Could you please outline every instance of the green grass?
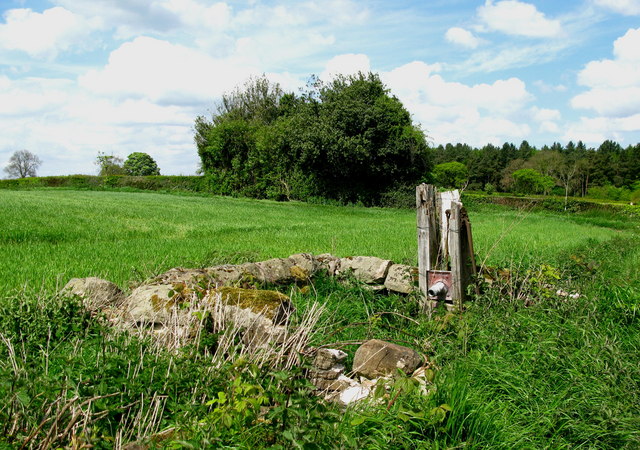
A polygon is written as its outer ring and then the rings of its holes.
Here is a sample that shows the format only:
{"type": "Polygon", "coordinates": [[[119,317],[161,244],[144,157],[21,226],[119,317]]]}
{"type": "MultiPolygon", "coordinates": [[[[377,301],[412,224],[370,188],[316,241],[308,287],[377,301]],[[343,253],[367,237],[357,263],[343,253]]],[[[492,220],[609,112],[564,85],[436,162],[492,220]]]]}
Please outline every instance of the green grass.
{"type": "MultiPolygon", "coordinates": [[[[43,439],[56,420],[61,430],[81,417],[88,422],[96,448],[112,448],[117,438],[125,442],[150,435],[138,430],[175,430],[171,446],[260,448],[272,445],[288,448],[309,438],[322,447],[365,448],[640,448],[640,232],[638,219],[595,211],[571,214],[514,210],[494,205],[476,205],[469,209],[479,261],[512,269],[510,278],[486,287],[462,315],[438,311],[431,319],[418,316],[416,304],[410,297],[380,295],[320,277],[309,294],[295,291],[291,297],[301,316],[315,300],[327,305],[312,343],[343,345],[352,358],[356,342],[375,337],[404,343],[426,354],[437,370],[430,395],[421,396],[401,377],[380,405],[343,412],[315,400],[299,373],[257,369],[239,362],[211,370],[210,357],[200,349],[188,348],[178,354],[151,350],[147,342],[111,332],[72,301],[53,296],[57,279],[62,283],[72,276],[102,276],[123,285],[174,266],[206,266],[228,261],[258,260],[300,252],[375,255],[415,264],[415,217],[412,211],[323,206],[224,198],[135,193],[40,190],[32,191],[0,191],[0,278],[6,294],[0,305],[0,397],[9,399],[0,403],[0,444],[20,445],[43,422],[38,438],[43,439]],[[77,396],[78,403],[102,396],[76,416],[60,409],[77,396]],[[236,402],[234,408],[215,402],[221,392],[236,402]],[[581,294],[576,300],[556,294],[557,288],[581,294]],[[164,409],[154,422],[146,413],[159,405],[164,409]],[[268,405],[267,421],[258,419],[259,405],[268,405]]],[[[72,430],[54,445],[68,445],[72,430]]]]}
{"type": "MultiPolygon", "coordinates": [[[[56,190],[0,191],[0,285],[10,289],[26,287],[51,291],[73,277],[100,276],[125,287],[127,282],[156,274],[172,267],[204,267],[235,260],[260,260],[303,252],[318,254],[328,252],[341,256],[356,255],[379,256],[403,263],[416,264],[415,214],[411,211],[374,208],[340,207],[216,197],[176,196],[162,194],[56,190]]],[[[545,213],[526,213],[482,204],[470,212],[472,222],[476,252],[491,265],[506,265],[516,260],[526,263],[537,260],[555,261],[559,250],[577,247],[590,240],[603,241],[614,237],[620,231],[586,221],[574,221],[572,217],[545,213]]]]}

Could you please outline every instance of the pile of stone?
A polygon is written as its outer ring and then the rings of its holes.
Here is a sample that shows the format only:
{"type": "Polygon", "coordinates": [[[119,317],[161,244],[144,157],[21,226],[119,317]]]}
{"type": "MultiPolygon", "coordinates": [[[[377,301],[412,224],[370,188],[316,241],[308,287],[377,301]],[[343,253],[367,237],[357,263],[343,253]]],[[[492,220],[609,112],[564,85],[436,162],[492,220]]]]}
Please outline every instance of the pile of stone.
{"type": "Polygon", "coordinates": [[[408,347],[376,339],[365,341],[356,351],[353,360],[353,368],[347,377],[344,362],[347,357],[346,353],[340,350],[324,348],[317,350],[310,376],[311,382],[324,393],[326,399],[336,401],[346,405],[365,399],[370,395],[374,387],[381,384],[387,389],[391,383],[393,378],[402,374],[414,377],[425,393],[428,382],[425,362],[419,353],[408,347]]]}
{"type": "Polygon", "coordinates": [[[260,262],[235,265],[223,265],[201,269],[174,268],[147,281],[126,296],[118,286],[108,281],[97,278],[74,278],[65,286],[64,291],[81,296],[90,310],[119,310],[129,323],[160,329],[175,320],[176,308],[187,295],[199,292],[204,295],[221,294],[223,299],[250,314],[265,316],[271,321],[271,325],[283,325],[292,310],[292,306],[287,297],[274,291],[247,289],[257,284],[267,284],[278,285],[307,282],[320,271],[342,279],[354,279],[377,290],[385,289],[391,292],[409,294],[416,290],[417,268],[374,257],[363,256],[340,258],[327,254],[315,256],[303,253],[284,258],[277,258],[260,262]]]}
{"type": "MultiPolygon", "coordinates": [[[[73,279],[62,289],[66,293],[80,296],[89,310],[105,312],[118,326],[147,330],[168,342],[184,344],[198,332],[194,328],[194,308],[222,308],[217,317],[225,317],[243,330],[242,340],[246,346],[266,348],[280,345],[287,334],[288,319],[294,308],[288,297],[278,291],[255,289],[256,285],[306,284],[321,270],[330,276],[362,283],[374,290],[410,294],[416,291],[417,268],[374,257],[363,256],[340,258],[328,254],[316,255],[301,253],[285,258],[276,258],[261,262],[218,266],[200,269],[175,268],[148,280],[127,295],[114,283],[94,277],[73,279]]],[[[399,369],[406,374],[411,374],[422,364],[422,358],[412,349],[382,341],[372,340],[366,342],[356,351],[351,372],[347,375],[345,364],[347,353],[333,349],[320,349],[315,353],[314,368],[310,374],[311,381],[329,397],[338,398],[344,405],[365,398],[378,381],[396,375],[399,369]]]]}

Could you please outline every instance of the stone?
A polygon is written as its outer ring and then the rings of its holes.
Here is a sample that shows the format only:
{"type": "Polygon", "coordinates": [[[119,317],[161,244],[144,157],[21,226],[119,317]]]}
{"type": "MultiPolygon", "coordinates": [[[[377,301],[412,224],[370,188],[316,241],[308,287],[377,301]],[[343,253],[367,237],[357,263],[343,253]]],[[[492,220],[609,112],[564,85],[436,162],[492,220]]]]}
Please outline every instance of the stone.
{"type": "Polygon", "coordinates": [[[348,387],[340,394],[339,398],[340,402],[344,405],[348,405],[355,402],[362,400],[368,397],[371,391],[369,387],[357,384],[357,385],[348,387]]]}
{"type": "Polygon", "coordinates": [[[124,303],[125,317],[131,321],[139,325],[164,325],[168,323],[172,316],[172,309],[175,305],[174,295],[168,295],[174,291],[172,285],[142,285],[133,291],[126,299],[124,303]]]}
{"type": "Polygon", "coordinates": [[[306,275],[306,279],[312,277],[319,268],[319,264],[310,253],[300,253],[289,256],[289,260],[293,261],[292,273],[297,281],[305,281],[300,279],[299,272],[296,271],[296,267],[302,270],[302,273],[306,275]]]}
{"type": "Polygon", "coordinates": [[[241,280],[246,274],[245,270],[241,266],[228,264],[226,265],[217,266],[204,269],[205,273],[209,276],[216,285],[221,286],[229,285],[240,282],[241,280]]]}
{"type": "Polygon", "coordinates": [[[247,289],[224,286],[210,291],[210,295],[219,295],[220,301],[227,305],[249,310],[256,314],[263,316],[269,319],[276,325],[281,325],[286,323],[294,308],[288,297],[280,292],[268,290],[247,289]]]}
{"type": "Polygon", "coordinates": [[[354,357],[353,366],[353,371],[357,374],[365,377],[371,379],[381,376],[392,375],[396,375],[398,369],[402,370],[405,374],[412,374],[422,363],[422,358],[416,351],[410,348],[376,339],[372,339],[362,344],[357,350],[354,357]]]}
{"type": "Polygon", "coordinates": [[[340,375],[337,379],[313,379],[312,382],[318,389],[325,391],[342,391],[352,386],[356,382],[350,378],[349,378],[344,375],[340,375]]]}
{"type": "Polygon", "coordinates": [[[322,349],[317,350],[315,358],[313,364],[314,368],[321,370],[326,370],[330,369],[334,366],[341,363],[346,359],[347,355],[344,351],[333,349],[322,348],[322,349]]]}
{"type": "Polygon", "coordinates": [[[291,270],[294,265],[293,261],[287,258],[276,258],[256,263],[254,265],[258,268],[256,275],[257,280],[263,283],[274,284],[281,284],[288,283],[293,281],[293,276],[291,270]]]}
{"type": "Polygon", "coordinates": [[[153,278],[145,284],[157,284],[174,285],[181,284],[187,287],[201,286],[201,287],[205,288],[212,284],[214,281],[205,269],[187,269],[179,267],[177,268],[173,268],[166,272],[153,278]]]}
{"type": "Polygon", "coordinates": [[[109,307],[118,307],[124,300],[125,296],[122,290],[115,284],[106,280],[95,277],[89,277],[85,278],[72,278],[64,287],[61,291],[63,295],[73,294],[82,298],[84,306],[90,311],[97,311],[109,307]]]}
{"type": "Polygon", "coordinates": [[[333,380],[337,379],[340,375],[344,373],[345,367],[344,365],[336,365],[326,370],[320,370],[316,369],[311,371],[311,375],[312,379],[318,379],[333,380]]]}
{"type": "Polygon", "coordinates": [[[416,288],[418,280],[418,268],[413,266],[397,264],[393,264],[389,269],[387,276],[383,285],[390,291],[408,294],[412,293],[416,288]]]}
{"type": "Polygon", "coordinates": [[[322,270],[326,271],[329,276],[334,276],[339,269],[341,260],[339,258],[327,253],[315,256],[315,260],[317,264],[318,270],[322,270]]]}
{"type": "Polygon", "coordinates": [[[366,284],[377,284],[384,283],[386,277],[389,269],[392,264],[392,261],[375,257],[359,256],[354,257],[340,258],[340,266],[336,274],[341,276],[345,276],[350,274],[356,279],[366,284]]]}
{"type": "Polygon", "coordinates": [[[288,334],[287,326],[272,325],[263,321],[257,320],[252,323],[242,335],[242,339],[243,343],[251,348],[268,348],[272,344],[280,344],[284,343],[288,334]]]}

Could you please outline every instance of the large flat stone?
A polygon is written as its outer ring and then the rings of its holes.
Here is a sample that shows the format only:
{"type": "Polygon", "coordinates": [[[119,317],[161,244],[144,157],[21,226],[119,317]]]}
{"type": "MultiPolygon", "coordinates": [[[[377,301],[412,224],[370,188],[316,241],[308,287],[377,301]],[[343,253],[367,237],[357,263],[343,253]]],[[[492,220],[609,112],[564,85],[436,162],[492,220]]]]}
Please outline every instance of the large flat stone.
{"type": "Polygon", "coordinates": [[[352,275],[358,280],[367,284],[377,284],[384,283],[386,277],[389,269],[393,262],[376,257],[360,256],[354,257],[340,258],[340,265],[337,274],[341,276],[352,275]]]}
{"type": "Polygon", "coordinates": [[[355,354],[353,364],[353,370],[355,373],[365,377],[371,379],[381,376],[396,375],[398,369],[402,370],[405,374],[411,374],[421,365],[422,359],[418,352],[410,348],[396,344],[376,339],[364,342],[358,349],[355,354]]]}
{"type": "Polygon", "coordinates": [[[411,293],[416,289],[418,280],[418,268],[413,266],[397,264],[393,264],[389,269],[384,285],[389,291],[397,292],[407,294],[411,293]]]}

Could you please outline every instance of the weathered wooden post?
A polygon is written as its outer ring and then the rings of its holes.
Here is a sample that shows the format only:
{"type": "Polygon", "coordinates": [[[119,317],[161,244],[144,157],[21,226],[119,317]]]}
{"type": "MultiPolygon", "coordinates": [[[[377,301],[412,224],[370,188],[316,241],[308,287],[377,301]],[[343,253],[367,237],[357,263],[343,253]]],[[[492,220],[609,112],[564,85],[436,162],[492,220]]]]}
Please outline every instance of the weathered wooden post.
{"type": "Polygon", "coordinates": [[[447,308],[461,308],[469,285],[475,272],[475,262],[470,224],[466,211],[463,207],[457,190],[438,193],[434,186],[423,184],[416,188],[419,282],[419,288],[422,295],[421,303],[423,312],[429,313],[439,302],[443,302],[447,308]]]}
{"type": "Polygon", "coordinates": [[[418,248],[419,282],[419,289],[424,294],[422,308],[424,311],[427,307],[426,302],[426,293],[428,288],[427,271],[436,268],[438,258],[439,240],[439,227],[436,220],[437,216],[436,211],[436,192],[435,187],[431,185],[422,184],[416,188],[417,218],[418,248]]]}

